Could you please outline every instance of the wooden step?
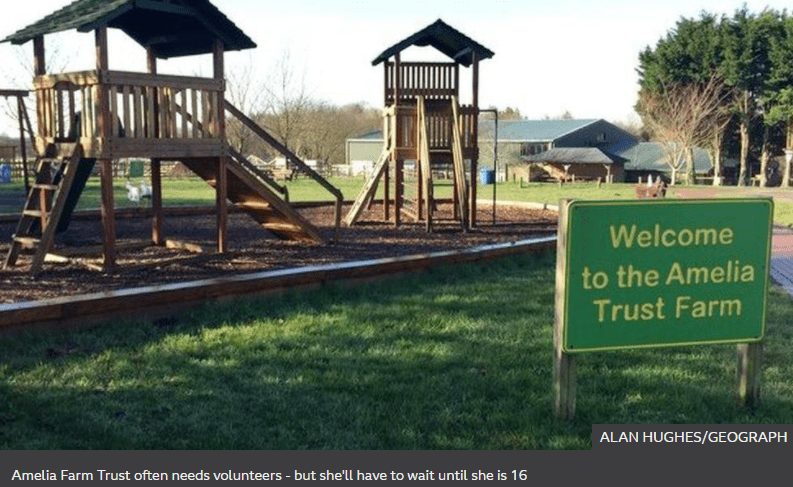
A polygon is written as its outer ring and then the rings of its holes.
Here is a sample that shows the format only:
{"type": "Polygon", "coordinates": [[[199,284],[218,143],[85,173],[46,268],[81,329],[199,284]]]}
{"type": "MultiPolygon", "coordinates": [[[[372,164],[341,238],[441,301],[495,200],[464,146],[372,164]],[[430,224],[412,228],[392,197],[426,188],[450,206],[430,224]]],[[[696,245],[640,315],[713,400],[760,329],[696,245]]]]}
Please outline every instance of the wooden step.
{"type": "Polygon", "coordinates": [[[38,189],[46,191],[55,191],[58,189],[58,185],[50,184],[49,184],[36,183],[31,185],[33,189],[38,189]]]}
{"type": "Polygon", "coordinates": [[[43,212],[40,210],[25,210],[22,212],[24,216],[37,217],[47,216],[49,212],[43,212]]]}
{"type": "MultiPolygon", "coordinates": [[[[326,243],[324,236],[309,222],[296,211],[289,203],[285,201],[245,167],[234,159],[230,158],[227,164],[227,197],[241,209],[245,211],[251,216],[264,228],[274,233],[278,238],[303,241],[311,241],[322,244],[326,243]]],[[[194,158],[181,160],[183,164],[201,177],[212,186],[217,179],[217,163],[215,159],[205,159],[194,158]]]]}
{"type": "Polygon", "coordinates": [[[267,222],[261,225],[265,229],[277,232],[286,232],[290,233],[297,232],[302,232],[302,229],[298,226],[293,224],[281,222],[267,222]]]}
{"type": "Polygon", "coordinates": [[[246,202],[241,202],[237,204],[237,208],[244,210],[251,210],[255,211],[268,210],[272,209],[271,205],[265,201],[244,201],[246,202]]]}
{"type": "Polygon", "coordinates": [[[32,237],[26,236],[13,236],[13,240],[18,243],[21,247],[29,249],[35,248],[40,242],[40,239],[32,237]]]}

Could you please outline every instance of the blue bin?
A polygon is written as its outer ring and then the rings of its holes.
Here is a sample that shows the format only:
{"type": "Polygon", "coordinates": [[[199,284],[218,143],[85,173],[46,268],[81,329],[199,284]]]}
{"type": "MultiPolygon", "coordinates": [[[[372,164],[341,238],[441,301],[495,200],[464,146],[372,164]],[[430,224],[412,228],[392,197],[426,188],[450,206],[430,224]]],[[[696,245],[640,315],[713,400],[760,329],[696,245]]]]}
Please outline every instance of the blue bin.
{"type": "Polygon", "coordinates": [[[479,176],[479,183],[483,185],[492,184],[495,182],[495,171],[491,169],[481,169],[479,176]]]}
{"type": "Polygon", "coordinates": [[[1,165],[0,166],[0,183],[10,183],[11,181],[11,166],[7,164],[3,164],[1,165]]]}

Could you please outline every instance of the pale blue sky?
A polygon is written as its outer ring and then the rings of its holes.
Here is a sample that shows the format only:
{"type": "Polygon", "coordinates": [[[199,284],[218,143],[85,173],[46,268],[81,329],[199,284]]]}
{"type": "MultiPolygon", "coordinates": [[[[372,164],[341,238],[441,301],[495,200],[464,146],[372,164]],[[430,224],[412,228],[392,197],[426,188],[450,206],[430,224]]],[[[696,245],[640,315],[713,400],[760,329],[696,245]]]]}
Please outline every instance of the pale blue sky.
{"type": "MultiPolygon", "coordinates": [[[[633,111],[637,89],[636,67],[639,50],[656,43],[681,16],[695,17],[702,11],[731,14],[743,3],[718,0],[633,0],[492,0],[488,1],[416,0],[297,0],[273,2],[260,0],[212,0],[214,4],[256,41],[258,49],[228,55],[227,68],[232,71],[248,64],[262,81],[279,56],[288,48],[298,70],[305,69],[306,83],[315,97],[338,104],[364,102],[379,108],[382,103],[382,70],[371,66],[371,61],[383,50],[439,18],[491,49],[496,55],[481,64],[481,105],[514,106],[530,119],[556,115],[568,111],[578,118],[603,118],[617,122],[637,117],[633,111]]],[[[38,0],[27,2],[5,2],[0,29],[1,38],[66,5],[69,0],[38,0]]],[[[67,71],[92,68],[92,35],[72,33],[47,37],[48,46],[58,45],[69,64],[67,71]]],[[[111,68],[140,71],[145,68],[145,54],[123,35],[111,35],[111,68]]],[[[187,74],[210,72],[209,56],[191,58],[161,67],[162,71],[187,74]]],[[[0,45],[0,66],[13,66],[20,57],[32,58],[30,43],[20,50],[7,43],[0,45]]],[[[750,1],[746,3],[755,13],[767,6],[786,9],[786,2],[750,1]]],[[[24,88],[28,86],[9,86],[8,76],[0,75],[1,88],[24,88]]],[[[14,132],[6,123],[0,123],[0,132],[14,132]]],[[[470,77],[466,69],[462,79],[467,84],[470,77]]]]}

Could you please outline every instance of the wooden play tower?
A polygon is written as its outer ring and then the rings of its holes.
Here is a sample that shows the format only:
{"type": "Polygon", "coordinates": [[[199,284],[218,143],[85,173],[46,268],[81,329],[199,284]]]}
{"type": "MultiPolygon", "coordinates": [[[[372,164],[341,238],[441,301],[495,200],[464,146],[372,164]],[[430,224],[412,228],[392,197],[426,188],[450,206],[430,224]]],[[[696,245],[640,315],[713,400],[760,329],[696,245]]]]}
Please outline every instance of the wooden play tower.
{"type": "Polygon", "coordinates": [[[145,158],[151,160],[152,212],[152,242],[157,246],[164,243],[161,173],[161,160],[180,161],[216,189],[217,249],[222,254],[227,248],[227,201],[235,203],[264,228],[281,238],[326,243],[326,237],[277,194],[284,189],[229,146],[226,137],[226,116],[233,117],[328,190],[336,198],[336,229],[340,220],[342,194],[269,133],[225,100],[224,52],[256,47],[253,41],[207,0],[78,0],[4,39],[18,45],[33,41],[38,132],[36,137],[37,163],[36,176],[3,267],[13,266],[24,249],[33,251],[31,274],[39,274],[56,232],[64,229],[89,176],[97,165],[101,176],[101,213],[103,232],[103,269],[110,271],[116,262],[116,240],[113,193],[112,160],[122,158],[145,158]],[[96,69],[82,72],[49,74],[45,71],[44,35],[72,29],[95,33],[96,69]],[[146,49],[148,73],[135,73],[109,70],[107,28],[118,28],[146,49]],[[213,55],[213,77],[207,78],[157,74],[157,60],[199,54],[213,55]]]}
{"type": "Polygon", "coordinates": [[[383,129],[384,147],[379,159],[375,164],[373,174],[360,193],[346,219],[348,225],[354,224],[365,209],[372,204],[379,184],[383,189],[383,219],[390,222],[393,206],[393,222],[397,227],[401,224],[403,216],[424,222],[428,231],[432,230],[436,210],[433,176],[440,168],[452,167],[454,219],[459,221],[464,230],[476,226],[476,180],[478,156],[479,61],[493,57],[494,53],[440,20],[432,24],[386,50],[373,61],[373,65],[383,64],[385,101],[383,129]],[[412,46],[431,46],[450,58],[452,62],[406,62],[401,59],[401,52],[412,46]],[[472,101],[470,105],[460,105],[460,66],[470,67],[472,71],[472,101]]]}

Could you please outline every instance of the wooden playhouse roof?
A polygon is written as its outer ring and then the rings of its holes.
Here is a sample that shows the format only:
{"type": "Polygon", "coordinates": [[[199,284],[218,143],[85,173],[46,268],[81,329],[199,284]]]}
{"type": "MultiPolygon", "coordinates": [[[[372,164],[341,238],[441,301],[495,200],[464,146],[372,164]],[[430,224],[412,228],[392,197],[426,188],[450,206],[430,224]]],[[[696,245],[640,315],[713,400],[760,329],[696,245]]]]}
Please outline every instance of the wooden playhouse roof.
{"type": "Polygon", "coordinates": [[[467,67],[473,63],[473,53],[477,54],[480,60],[493,57],[494,53],[482,45],[438,19],[437,21],[384,51],[371,64],[376,65],[385,61],[396,54],[413,45],[421,47],[431,46],[457,62],[467,67]]]}
{"type": "Polygon", "coordinates": [[[103,26],[119,28],[142,46],[151,47],[157,58],[164,58],[211,53],[213,44],[216,39],[222,40],[226,50],[240,50],[256,47],[255,43],[218,9],[207,0],[77,0],[1,41],[21,45],[38,36],[74,29],[84,33],[103,26]]]}

